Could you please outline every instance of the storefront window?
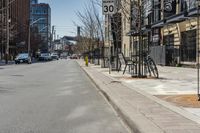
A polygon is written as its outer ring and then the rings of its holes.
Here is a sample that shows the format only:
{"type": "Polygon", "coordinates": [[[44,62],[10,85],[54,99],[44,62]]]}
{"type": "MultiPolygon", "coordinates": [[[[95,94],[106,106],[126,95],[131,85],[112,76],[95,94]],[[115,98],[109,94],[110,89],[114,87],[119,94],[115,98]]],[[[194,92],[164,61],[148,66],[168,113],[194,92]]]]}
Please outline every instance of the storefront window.
{"type": "Polygon", "coordinates": [[[182,40],[181,44],[182,42],[181,49],[181,61],[190,62],[195,62],[196,60],[196,30],[189,30],[191,31],[186,31],[181,33],[182,40]]]}
{"type": "Polygon", "coordinates": [[[152,19],[152,23],[159,21],[161,18],[161,6],[160,2],[161,4],[160,0],[156,0],[158,1],[153,1],[153,10],[152,19]]]}
{"type": "Polygon", "coordinates": [[[175,66],[178,62],[178,58],[180,55],[180,45],[174,45],[174,40],[175,42],[174,38],[174,34],[172,34],[164,36],[164,43],[166,50],[166,65],[171,66],[175,66]]]}
{"type": "Polygon", "coordinates": [[[192,9],[196,7],[196,4],[197,0],[185,0],[187,4],[187,8],[188,10],[192,9]]]}
{"type": "Polygon", "coordinates": [[[196,0],[181,0],[180,3],[181,8],[181,12],[184,11],[188,10],[188,12],[191,8],[192,9],[196,7],[196,0]]]}
{"type": "Polygon", "coordinates": [[[160,40],[161,36],[160,33],[160,29],[156,29],[152,30],[152,40],[151,38],[152,44],[153,46],[157,46],[160,45],[160,40]]]}

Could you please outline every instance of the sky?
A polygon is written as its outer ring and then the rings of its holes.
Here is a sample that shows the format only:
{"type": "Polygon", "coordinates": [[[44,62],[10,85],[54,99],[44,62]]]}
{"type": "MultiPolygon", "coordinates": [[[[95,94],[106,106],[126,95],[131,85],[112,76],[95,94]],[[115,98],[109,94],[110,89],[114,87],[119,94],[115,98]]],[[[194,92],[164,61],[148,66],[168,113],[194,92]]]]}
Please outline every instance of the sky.
{"type": "Polygon", "coordinates": [[[65,35],[69,36],[73,36],[76,35],[76,27],[73,22],[75,22],[81,24],[78,22],[79,20],[76,14],[77,11],[83,11],[85,4],[90,0],[39,0],[40,3],[49,3],[51,8],[51,25],[55,25],[56,33],[58,36],[59,34],[59,38],[65,35]]]}

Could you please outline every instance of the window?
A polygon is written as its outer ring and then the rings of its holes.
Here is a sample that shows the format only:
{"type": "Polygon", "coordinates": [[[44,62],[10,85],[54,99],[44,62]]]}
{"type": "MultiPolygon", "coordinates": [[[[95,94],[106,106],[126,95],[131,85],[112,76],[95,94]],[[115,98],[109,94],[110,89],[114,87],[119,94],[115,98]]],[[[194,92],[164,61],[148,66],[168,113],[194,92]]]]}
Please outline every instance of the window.
{"type": "Polygon", "coordinates": [[[150,24],[154,23],[160,20],[161,18],[161,3],[160,5],[161,1],[162,0],[155,0],[157,1],[153,1],[153,9],[151,10],[154,11],[150,13],[152,14],[149,15],[149,22],[148,20],[149,24],[150,24]]]}
{"type": "Polygon", "coordinates": [[[163,4],[164,8],[163,6],[164,10],[163,8],[164,12],[164,18],[170,17],[171,16],[175,14],[176,14],[176,3],[177,5],[176,0],[164,0],[164,6],[163,4]]]}
{"type": "Polygon", "coordinates": [[[182,40],[181,44],[182,42],[181,49],[181,61],[194,62],[196,61],[196,30],[189,30],[191,31],[186,31],[181,33],[182,40]]]}
{"type": "Polygon", "coordinates": [[[161,45],[160,44],[161,33],[160,35],[161,30],[159,29],[155,29],[153,30],[152,31],[152,45],[155,46],[161,45]]]}

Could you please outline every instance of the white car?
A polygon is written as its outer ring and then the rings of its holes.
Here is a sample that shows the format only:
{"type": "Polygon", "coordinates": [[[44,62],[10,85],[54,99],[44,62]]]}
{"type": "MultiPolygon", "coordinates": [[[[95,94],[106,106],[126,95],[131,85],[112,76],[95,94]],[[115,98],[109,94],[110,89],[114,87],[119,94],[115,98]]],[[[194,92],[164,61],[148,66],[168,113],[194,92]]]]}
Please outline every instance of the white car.
{"type": "Polygon", "coordinates": [[[59,58],[58,54],[56,53],[52,53],[51,55],[52,59],[54,59],[58,60],[59,58]]]}
{"type": "Polygon", "coordinates": [[[49,53],[41,53],[41,55],[39,57],[39,61],[48,61],[52,60],[51,54],[49,53]]]}

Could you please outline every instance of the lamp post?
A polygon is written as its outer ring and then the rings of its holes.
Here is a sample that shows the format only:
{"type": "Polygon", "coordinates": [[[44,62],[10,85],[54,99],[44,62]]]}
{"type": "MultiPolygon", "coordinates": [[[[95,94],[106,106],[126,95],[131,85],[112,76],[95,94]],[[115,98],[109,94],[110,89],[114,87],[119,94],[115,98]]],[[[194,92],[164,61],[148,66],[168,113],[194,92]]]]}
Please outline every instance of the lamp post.
{"type": "Polygon", "coordinates": [[[9,1],[6,1],[6,34],[7,32],[6,37],[7,35],[6,45],[5,58],[5,63],[8,64],[8,60],[9,50],[9,42],[10,38],[9,35],[10,37],[9,33],[10,35],[9,30],[9,1]]]}
{"type": "Polygon", "coordinates": [[[200,80],[199,82],[200,78],[200,72],[199,68],[200,64],[199,65],[200,61],[200,59],[199,61],[200,57],[199,59],[200,53],[199,55],[200,50],[199,47],[200,49],[199,43],[200,45],[199,41],[200,37],[199,38],[200,33],[199,35],[200,30],[199,32],[200,28],[199,22],[200,24],[199,20],[200,22],[199,13],[200,13],[199,8],[199,4],[200,2],[197,0],[197,91],[198,101],[200,101],[200,82],[199,84],[200,80]]]}

